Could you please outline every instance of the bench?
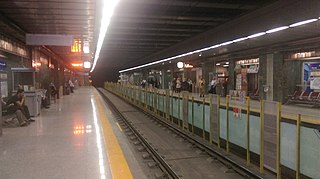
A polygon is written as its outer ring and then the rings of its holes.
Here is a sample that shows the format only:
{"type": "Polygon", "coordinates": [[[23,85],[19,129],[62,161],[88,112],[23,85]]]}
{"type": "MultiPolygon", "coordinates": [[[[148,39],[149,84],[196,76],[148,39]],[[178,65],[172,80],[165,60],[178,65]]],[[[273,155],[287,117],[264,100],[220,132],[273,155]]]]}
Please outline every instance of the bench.
{"type": "Polygon", "coordinates": [[[250,98],[254,100],[260,100],[259,89],[258,88],[256,89],[250,94],[250,98]]]}
{"type": "Polygon", "coordinates": [[[19,122],[18,122],[16,113],[9,113],[7,110],[7,108],[3,108],[2,111],[2,127],[17,127],[19,126],[19,122]]]}
{"type": "Polygon", "coordinates": [[[289,99],[286,104],[304,104],[313,105],[311,106],[315,107],[320,105],[320,92],[315,92],[299,91],[295,91],[293,95],[289,95],[289,99]]]}

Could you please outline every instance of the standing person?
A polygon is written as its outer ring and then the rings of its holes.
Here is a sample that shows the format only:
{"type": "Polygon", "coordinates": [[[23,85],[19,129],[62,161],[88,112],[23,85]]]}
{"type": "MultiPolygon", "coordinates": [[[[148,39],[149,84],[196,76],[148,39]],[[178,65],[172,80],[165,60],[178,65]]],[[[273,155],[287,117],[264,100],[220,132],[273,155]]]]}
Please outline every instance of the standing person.
{"type": "Polygon", "coordinates": [[[213,77],[210,83],[210,88],[209,93],[214,94],[216,94],[216,88],[217,82],[216,77],[213,77]]]}
{"type": "Polygon", "coordinates": [[[225,79],[224,83],[223,81],[223,94],[224,92],[223,96],[226,96],[228,93],[227,87],[228,85],[228,79],[225,79]]]}
{"type": "Polygon", "coordinates": [[[180,78],[177,78],[176,83],[176,87],[177,93],[180,93],[181,89],[181,82],[180,78]]]}
{"type": "Polygon", "coordinates": [[[188,91],[189,86],[188,81],[184,78],[183,77],[182,88],[181,86],[182,91],[188,91]]]}
{"type": "Polygon", "coordinates": [[[200,78],[199,83],[200,97],[204,97],[204,91],[205,81],[202,77],[201,75],[200,78]]]}
{"type": "Polygon", "coordinates": [[[74,85],[72,81],[70,79],[68,83],[69,83],[71,93],[75,92],[74,91],[74,85]]]}
{"type": "Polygon", "coordinates": [[[144,78],[141,83],[141,87],[144,88],[146,87],[147,82],[144,78]]]}
{"type": "Polygon", "coordinates": [[[188,84],[188,91],[191,92],[192,92],[192,80],[190,78],[187,80],[188,84]]]}
{"type": "Polygon", "coordinates": [[[176,78],[173,78],[172,83],[172,92],[176,92],[176,78]]]}

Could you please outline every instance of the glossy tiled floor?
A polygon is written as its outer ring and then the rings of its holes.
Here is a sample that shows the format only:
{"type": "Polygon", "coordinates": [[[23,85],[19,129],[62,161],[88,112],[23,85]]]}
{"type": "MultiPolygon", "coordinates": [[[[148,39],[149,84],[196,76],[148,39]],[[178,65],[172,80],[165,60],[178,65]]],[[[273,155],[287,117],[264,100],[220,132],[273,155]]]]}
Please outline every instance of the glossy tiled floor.
{"type": "Polygon", "coordinates": [[[86,178],[111,178],[108,160],[104,152],[105,148],[99,120],[94,116],[98,113],[93,111],[95,98],[94,88],[87,87],[76,90],[75,94],[68,95],[59,100],[56,104],[52,104],[50,109],[43,109],[41,115],[35,118],[36,122],[32,123],[28,127],[8,128],[3,128],[3,135],[0,139],[0,178],[8,179],[13,178],[60,178],[75,178],[79,179],[86,178]]]}

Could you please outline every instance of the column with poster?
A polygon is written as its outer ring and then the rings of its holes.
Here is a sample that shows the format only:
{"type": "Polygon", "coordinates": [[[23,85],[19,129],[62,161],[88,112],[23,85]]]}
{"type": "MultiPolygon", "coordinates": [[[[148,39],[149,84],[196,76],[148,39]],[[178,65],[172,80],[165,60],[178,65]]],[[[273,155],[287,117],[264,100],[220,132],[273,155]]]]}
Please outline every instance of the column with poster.
{"type": "Polygon", "coordinates": [[[235,103],[236,108],[235,106],[233,109],[233,113],[236,118],[241,119],[241,108],[237,106],[243,105],[242,104],[245,102],[245,98],[247,94],[248,83],[247,82],[247,69],[245,68],[241,68],[240,64],[236,70],[236,90],[231,90],[230,93],[230,103],[235,103]]]}

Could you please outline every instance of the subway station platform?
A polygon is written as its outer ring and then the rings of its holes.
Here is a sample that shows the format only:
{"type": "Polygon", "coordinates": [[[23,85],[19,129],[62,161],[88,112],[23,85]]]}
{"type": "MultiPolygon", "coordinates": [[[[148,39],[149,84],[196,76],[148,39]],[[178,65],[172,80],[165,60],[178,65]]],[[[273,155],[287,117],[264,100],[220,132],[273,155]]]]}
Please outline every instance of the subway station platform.
{"type": "Polygon", "coordinates": [[[48,109],[43,109],[40,116],[34,118],[35,122],[26,127],[8,128],[3,128],[3,134],[0,138],[0,178],[134,178],[146,178],[139,166],[135,165],[135,159],[130,148],[127,144],[127,140],[116,124],[110,112],[104,104],[102,99],[94,87],[82,87],[70,95],[65,96],[54,104],[48,109]]]}

